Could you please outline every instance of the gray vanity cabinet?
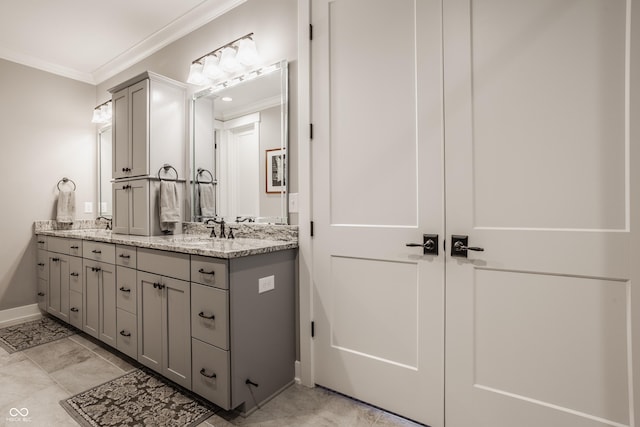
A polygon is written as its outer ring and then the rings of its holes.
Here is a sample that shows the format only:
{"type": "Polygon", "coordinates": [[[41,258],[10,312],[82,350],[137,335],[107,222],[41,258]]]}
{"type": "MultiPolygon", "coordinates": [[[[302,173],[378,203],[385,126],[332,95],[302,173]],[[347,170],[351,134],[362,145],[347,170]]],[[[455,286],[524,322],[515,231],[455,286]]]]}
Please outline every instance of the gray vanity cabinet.
{"type": "Polygon", "coordinates": [[[150,182],[146,179],[138,179],[136,180],[120,181],[112,183],[113,193],[113,232],[121,234],[144,235],[149,235],[150,229],[150,182]]]}
{"type": "Polygon", "coordinates": [[[137,310],[138,332],[138,361],[160,373],[185,388],[191,389],[191,343],[190,312],[189,255],[185,254],[139,248],[137,254],[137,310]]]}

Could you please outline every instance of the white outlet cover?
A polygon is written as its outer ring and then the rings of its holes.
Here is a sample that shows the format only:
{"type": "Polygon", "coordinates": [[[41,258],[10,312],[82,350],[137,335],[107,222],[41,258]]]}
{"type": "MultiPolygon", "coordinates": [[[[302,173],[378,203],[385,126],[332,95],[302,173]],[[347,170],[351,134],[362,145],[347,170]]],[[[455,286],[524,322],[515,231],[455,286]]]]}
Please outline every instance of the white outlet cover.
{"type": "Polygon", "coordinates": [[[93,211],[92,202],[85,202],[84,205],[84,213],[92,213],[93,211]]]}
{"type": "Polygon", "coordinates": [[[289,212],[292,213],[298,213],[299,209],[298,200],[298,193],[290,193],[289,196],[289,212]]]}
{"type": "Polygon", "coordinates": [[[258,282],[259,287],[258,290],[259,294],[272,290],[275,288],[275,278],[274,275],[262,278],[259,279],[259,284],[258,282]]]}

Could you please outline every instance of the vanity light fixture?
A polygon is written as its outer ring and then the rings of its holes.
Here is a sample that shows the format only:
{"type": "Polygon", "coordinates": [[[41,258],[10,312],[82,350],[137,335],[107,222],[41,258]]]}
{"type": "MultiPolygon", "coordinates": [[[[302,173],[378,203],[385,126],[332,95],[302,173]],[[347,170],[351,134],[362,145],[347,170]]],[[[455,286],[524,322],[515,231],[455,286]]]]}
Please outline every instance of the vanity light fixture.
{"type": "Polygon", "coordinates": [[[204,85],[209,84],[221,78],[226,78],[240,71],[245,67],[255,66],[259,61],[259,57],[253,37],[254,32],[248,34],[222,46],[192,61],[187,82],[196,85],[204,85]]]}
{"type": "Polygon", "coordinates": [[[102,124],[111,122],[112,116],[112,102],[113,101],[109,100],[95,107],[93,112],[92,123],[102,124]]]}

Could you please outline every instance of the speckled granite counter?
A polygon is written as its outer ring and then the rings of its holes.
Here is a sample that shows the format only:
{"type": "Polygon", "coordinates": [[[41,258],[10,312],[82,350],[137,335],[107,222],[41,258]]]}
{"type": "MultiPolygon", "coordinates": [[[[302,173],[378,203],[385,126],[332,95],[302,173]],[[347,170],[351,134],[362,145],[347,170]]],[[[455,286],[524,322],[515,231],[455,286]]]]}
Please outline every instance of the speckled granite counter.
{"type": "MultiPolygon", "coordinates": [[[[59,230],[54,226],[48,226],[37,222],[34,227],[34,233],[40,235],[73,238],[126,245],[144,248],[148,248],[222,258],[235,258],[266,253],[298,248],[297,235],[297,226],[270,226],[269,228],[285,227],[282,231],[289,230],[284,233],[266,233],[267,239],[264,234],[254,233],[257,238],[245,237],[252,235],[245,228],[244,233],[234,231],[237,237],[233,239],[210,238],[207,234],[186,234],[167,236],[138,236],[118,234],[114,234],[110,231],[102,229],[81,228],[63,230],[59,230]],[[287,237],[283,240],[277,240],[277,237],[287,237]]],[[[191,231],[199,230],[196,226],[191,231]]]]}

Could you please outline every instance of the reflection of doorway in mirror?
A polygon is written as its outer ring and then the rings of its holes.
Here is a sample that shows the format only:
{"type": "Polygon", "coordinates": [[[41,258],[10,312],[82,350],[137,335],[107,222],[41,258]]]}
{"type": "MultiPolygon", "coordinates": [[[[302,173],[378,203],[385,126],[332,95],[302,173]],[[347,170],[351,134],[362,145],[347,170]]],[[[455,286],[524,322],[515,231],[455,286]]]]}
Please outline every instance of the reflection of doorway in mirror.
{"type": "Polygon", "coordinates": [[[286,191],[286,176],[285,165],[286,153],[284,149],[271,149],[266,151],[266,193],[278,193],[286,191]]]}
{"type": "Polygon", "coordinates": [[[219,215],[226,218],[247,217],[259,217],[259,177],[260,113],[255,113],[221,123],[221,127],[218,131],[220,135],[219,153],[220,169],[220,182],[226,184],[219,187],[221,202],[219,215]]]}

